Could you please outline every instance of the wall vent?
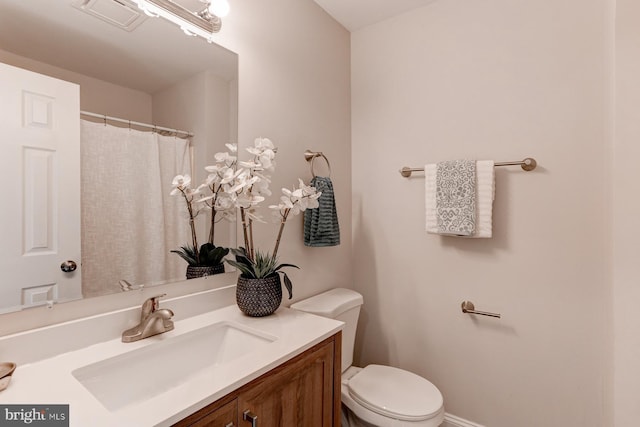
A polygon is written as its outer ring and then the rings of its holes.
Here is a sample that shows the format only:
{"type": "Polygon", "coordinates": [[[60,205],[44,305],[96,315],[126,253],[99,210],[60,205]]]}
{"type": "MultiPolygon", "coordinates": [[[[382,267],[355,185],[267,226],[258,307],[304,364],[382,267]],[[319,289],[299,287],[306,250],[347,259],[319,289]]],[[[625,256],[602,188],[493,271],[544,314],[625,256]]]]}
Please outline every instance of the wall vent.
{"type": "Polygon", "coordinates": [[[126,31],[132,31],[144,21],[147,17],[137,6],[135,2],[128,0],[73,0],[72,6],[82,11],[100,19],[126,31]]]}

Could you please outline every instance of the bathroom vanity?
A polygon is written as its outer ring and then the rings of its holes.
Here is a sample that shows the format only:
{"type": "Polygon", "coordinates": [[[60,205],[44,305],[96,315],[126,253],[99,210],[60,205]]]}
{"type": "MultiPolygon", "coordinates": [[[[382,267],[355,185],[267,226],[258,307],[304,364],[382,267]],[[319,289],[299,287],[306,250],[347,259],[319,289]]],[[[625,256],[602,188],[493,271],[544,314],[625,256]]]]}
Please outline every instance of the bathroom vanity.
{"type": "MultiPolygon", "coordinates": [[[[340,402],[341,322],[281,307],[273,316],[254,318],[243,315],[235,304],[185,318],[178,315],[194,304],[187,296],[163,301],[162,305],[176,312],[175,330],[131,343],[122,343],[120,336],[113,337],[113,331],[121,331],[137,321],[139,306],[0,338],[0,359],[19,363],[10,386],[0,394],[1,404],[69,404],[70,426],[221,426],[339,426],[340,402]],[[105,337],[104,327],[111,328],[111,339],[88,343],[89,336],[105,337]],[[63,344],[75,341],[84,342],[80,348],[70,349],[63,344]]],[[[207,296],[197,295],[198,302],[207,296]]]]}
{"type": "Polygon", "coordinates": [[[289,426],[322,427],[337,426],[340,415],[340,357],[341,331],[312,348],[284,363],[255,380],[175,424],[178,427],[196,426],[200,427],[209,426],[289,426]]]}

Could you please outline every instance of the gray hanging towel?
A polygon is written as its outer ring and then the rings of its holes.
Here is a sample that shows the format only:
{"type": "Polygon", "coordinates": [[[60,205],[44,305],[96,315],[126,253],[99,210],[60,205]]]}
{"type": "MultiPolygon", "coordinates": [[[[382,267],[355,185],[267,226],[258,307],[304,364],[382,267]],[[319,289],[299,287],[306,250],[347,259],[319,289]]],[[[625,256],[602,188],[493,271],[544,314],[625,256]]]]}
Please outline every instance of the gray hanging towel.
{"type": "Polygon", "coordinates": [[[436,180],[436,198],[438,233],[443,235],[466,236],[473,236],[476,228],[476,162],[472,160],[453,160],[453,161],[438,162],[436,180]]]}
{"type": "Polygon", "coordinates": [[[311,180],[310,185],[314,187],[322,193],[318,200],[320,207],[313,209],[308,209],[304,211],[304,245],[313,247],[336,246],[340,244],[340,233],[336,207],[332,182],[329,177],[316,177],[311,180]]]}

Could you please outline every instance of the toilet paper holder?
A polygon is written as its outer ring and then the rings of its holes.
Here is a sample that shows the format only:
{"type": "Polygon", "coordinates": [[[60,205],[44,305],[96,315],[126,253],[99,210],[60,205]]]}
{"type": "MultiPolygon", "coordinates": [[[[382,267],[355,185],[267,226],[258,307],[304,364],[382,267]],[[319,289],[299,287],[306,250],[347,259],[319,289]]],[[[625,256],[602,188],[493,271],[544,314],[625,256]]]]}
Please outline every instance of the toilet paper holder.
{"type": "Polygon", "coordinates": [[[462,312],[466,314],[474,314],[492,317],[501,318],[501,314],[482,311],[476,310],[474,304],[470,301],[463,301],[461,305],[462,312]]]}

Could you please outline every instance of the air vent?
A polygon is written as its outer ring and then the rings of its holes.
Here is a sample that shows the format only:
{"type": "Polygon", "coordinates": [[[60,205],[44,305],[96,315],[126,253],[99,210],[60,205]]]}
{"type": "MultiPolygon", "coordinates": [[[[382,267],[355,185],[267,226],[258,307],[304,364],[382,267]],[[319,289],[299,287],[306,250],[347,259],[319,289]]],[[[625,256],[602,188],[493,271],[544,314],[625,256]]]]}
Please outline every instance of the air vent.
{"type": "Polygon", "coordinates": [[[73,0],[72,6],[82,11],[120,28],[127,31],[131,31],[143,22],[147,17],[137,6],[135,2],[128,0],[73,0]]]}

